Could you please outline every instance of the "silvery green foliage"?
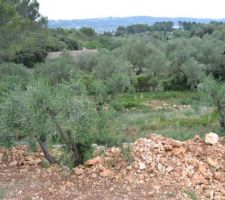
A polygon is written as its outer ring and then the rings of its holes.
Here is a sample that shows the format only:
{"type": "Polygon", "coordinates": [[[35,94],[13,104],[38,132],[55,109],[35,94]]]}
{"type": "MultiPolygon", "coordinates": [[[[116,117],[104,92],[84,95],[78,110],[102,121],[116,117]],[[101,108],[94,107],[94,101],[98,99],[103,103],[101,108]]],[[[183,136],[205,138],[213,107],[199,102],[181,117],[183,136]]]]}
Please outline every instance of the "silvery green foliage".
{"type": "Polygon", "coordinates": [[[225,128],[225,84],[221,82],[219,82],[215,80],[211,77],[209,76],[210,77],[206,77],[203,82],[199,85],[199,90],[201,91],[204,98],[204,101],[208,103],[211,103],[211,105],[215,106],[218,111],[220,117],[219,120],[222,128],[225,128]]]}
{"type": "Polygon", "coordinates": [[[181,68],[183,72],[187,79],[187,83],[192,89],[197,87],[198,85],[205,76],[204,69],[207,67],[203,64],[201,64],[196,61],[192,59],[189,60],[183,64],[182,64],[181,68]]]}
{"type": "Polygon", "coordinates": [[[43,106],[44,104],[48,104],[50,97],[50,88],[47,87],[43,81],[38,81],[29,85],[26,91],[22,91],[20,90],[12,92],[1,106],[1,127],[4,127],[0,134],[6,134],[10,133],[15,140],[18,134],[23,138],[29,137],[33,137],[38,139],[45,138],[52,132],[52,127],[49,120],[47,115],[44,111],[43,106]]]}
{"type": "MultiPolygon", "coordinates": [[[[45,140],[49,138],[58,131],[47,111],[50,110],[53,114],[56,121],[63,130],[70,135],[71,142],[78,143],[84,143],[91,140],[92,134],[92,130],[91,130],[95,123],[95,111],[91,102],[84,92],[80,83],[73,80],[70,82],[65,82],[60,85],[53,87],[43,80],[36,81],[33,81],[28,87],[26,91],[17,91],[10,94],[5,102],[1,107],[1,130],[0,134],[3,135],[11,134],[12,139],[16,139],[16,135],[20,133],[22,138],[35,138],[38,140],[45,140]]],[[[58,135],[62,143],[66,142],[58,135]]]]}
{"type": "Polygon", "coordinates": [[[45,78],[51,85],[55,85],[60,84],[64,81],[66,81],[70,80],[71,75],[75,75],[79,73],[79,69],[76,66],[74,60],[71,56],[66,55],[62,54],[64,55],[60,57],[59,58],[46,60],[46,62],[38,64],[34,70],[34,75],[38,78],[45,78]]]}
{"type": "Polygon", "coordinates": [[[91,142],[92,137],[94,136],[93,131],[94,131],[95,121],[97,116],[95,110],[95,106],[86,94],[85,90],[81,83],[72,81],[68,83],[64,83],[59,86],[58,90],[55,95],[55,98],[53,102],[52,109],[57,110],[56,120],[62,125],[63,129],[71,134],[71,136],[76,143],[91,142]]]}
{"type": "Polygon", "coordinates": [[[121,54],[120,56],[116,55],[112,52],[106,50],[98,53],[97,62],[97,63],[93,68],[93,73],[97,79],[106,80],[118,74],[122,74],[131,75],[132,71],[132,65],[126,60],[121,57],[121,54]]]}
{"type": "Polygon", "coordinates": [[[169,63],[167,59],[165,54],[161,50],[154,48],[152,52],[145,58],[144,63],[146,74],[151,75],[157,76],[162,75],[162,76],[168,74],[168,71],[169,63]]]}
{"type": "Polygon", "coordinates": [[[132,91],[132,85],[130,79],[127,74],[116,74],[116,75],[108,79],[106,84],[108,89],[108,92],[111,94],[115,95],[115,94],[127,92],[132,91]]]}
{"type": "Polygon", "coordinates": [[[96,103],[100,103],[102,105],[109,100],[109,95],[107,93],[107,87],[102,80],[94,80],[91,84],[91,95],[92,93],[95,97],[96,103]]]}
{"type": "Polygon", "coordinates": [[[204,97],[205,102],[207,102],[216,106],[223,102],[225,103],[225,85],[221,82],[216,81],[213,77],[209,76],[205,78],[204,79],[198,86],[199,91],[201,92],[204,97]]]}
{"type": "Polygon", "coordinates": [[[93,68],[97,63],[97,58],[95,54],[91,53],[86,53],[88,54],[84,54],[74,58],[75,62],[75,63],[80,69],[88,72],[92,72],[93,68]]]}

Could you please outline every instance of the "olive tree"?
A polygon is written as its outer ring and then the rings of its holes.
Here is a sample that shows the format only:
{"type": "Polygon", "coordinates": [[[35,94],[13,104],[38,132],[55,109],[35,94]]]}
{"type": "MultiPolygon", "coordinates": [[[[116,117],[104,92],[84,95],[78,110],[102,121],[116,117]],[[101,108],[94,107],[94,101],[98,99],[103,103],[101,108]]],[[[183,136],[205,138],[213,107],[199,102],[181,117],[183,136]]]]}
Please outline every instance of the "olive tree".
{"type": "Polygon", "coordinates": [[[93,73],[97,79],[106,80],[109,78],[110,78],[116,74],[114,73],[123,74],[131,74],[132,70],[132,66],[128,61],[124,59],[120,56],[114,54],[114,52],[106,50],[102,51],[100,51],[97,56],[97,62],[95,66],[93,68],[93,73]]]}
{"type": "Polygon", "coordinates": [[[133,39],[128,40],[127,44],[124,45],[123,52],[125,58],[136,68],[140,68],[145,67],[145,65],[144,60],[154,51],[151,44],[146,42],[146,41],[138,39],[134,38],[136,39],[131,38],[133,39]]]}
{"type": "Polygon", "coordinates": [[[158,75],[164,76],[168,74],[168,69],[169,63],[166,57],[162,51],[157,49],[156,49],[144,60],[144,64],[146,68],[146,74],[156,76],[160,76],[158,75]]]}
{"type": "Polygon", "coordinates": [[[187,84],[191,89],[196,88],[197,88],[198,85],[204,77],[205,76],[204,69],[207,67],[203,64],[201,64],[196,61],[192,59],[188,60],[188,61],[181,65],[181,69],[183,73],[186,78],[187,82],[187,84]]]}
{"type": "Polygon", "coordinates": [[[212,103],[216,108],[219,114],[219,118],[220,124],[223,129],[225,128],[225,85],[223,82],[219,82],[215,80],[211,77],[209,76],[208,78],[207,76],[201,84],[199,84],[199,90],[202,92],[204,99],[208,102],[212,103]]]}
{"type": "Polygon", "coordinates": [[[28,87],[26,91],[18,91],[12,93],[1,107],[1,130],[0,132],[1,136],[6,136],[13,133],[12,138],[14,138],[18,132],[23,133],[22,138],[33,138],[39,143],[45,157],[50,163],[54,163],[56,161],[50,153],[47,146],[53,134],[57,134],[60,142],[65,145],[70,155],[70,158],[75,166],[79,164],[83,161],[83,151],[90,146],[94,136],[94,126],[96,118],[94,107],[89,99],[85,94],[84,90],[80,83],[76,81],[65,82],[57,86],[52,87],[45,81],[39,80],[37,81],[33,81],[28,87]]]}
{"type": "Polygon", "coordinates": [[[103,51],[98,54],[96,67],[95,65],[93,68],[93,74],[96,80],[95,81],[94,80],[92,85],[94,94],[99,98],[107,97],[107,95],[114,95],[120,93],[129,91],[132,87],[131,81],[132,69],[132,65],[126,60],[120,56],[116,55],[116,53],[112,51],[103,51]]]}

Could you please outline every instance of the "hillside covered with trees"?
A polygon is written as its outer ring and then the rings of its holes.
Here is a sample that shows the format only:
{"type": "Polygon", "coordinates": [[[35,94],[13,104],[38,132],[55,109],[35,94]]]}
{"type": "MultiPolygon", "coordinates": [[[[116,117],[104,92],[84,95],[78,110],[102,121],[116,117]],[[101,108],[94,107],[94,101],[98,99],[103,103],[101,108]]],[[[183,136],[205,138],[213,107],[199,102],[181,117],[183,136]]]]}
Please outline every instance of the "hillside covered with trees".
{"type": "Polygon", "coordinates": [[[200,23],[210,23],[211,21],[224,22],[225,20],[225,19],[195,18],[189,18],[179,17],[175,18],[165,17],[161,17],[139,16],[134,16],[132,17],[110,17],[106,18],[86,19],[62,20],[50,20],[49,19],[48,24],[50,28],[65,28],[63,29],[79,28],[84,26],[93,28],[96,32],[101,33],[110,31],[111,32],[115,31],[119,26],[129,26],[135,24],[146,24],[151,26],[152,25],[158,22],[165,22],[170,21],[177,25],[179,24],[179,21],[191,22],[200,23]]]}
{"type": "MultiPolygon", "coordinates": [[[[152,155],[157,163],[156,153],[168,160],[168,152],[173,156],[178,157],[183,167],[191,166],[200,170],[196,165],[202,162],[214,173],[212,169],[216,168],[219,175],[224,176],[221,166],[224,161],[221,155],[220,167],[212,161],[208,161],[208,157],[202,153],[203,149],[191,151],[187,142],[181,143],[155,135],[147,139],[140,139],[137,143],[133,142],[140,137],[145,137],[150,133],[154,133],[182,141],[190,139],[197,135],[190,143],[194,145],[201,145],[214,155],[218,148],[224,149],[223,139],[217,140],[218,146],[207,146],[202,139],[207,132],[215,132],[222,137],[225,133],[225,23],[213,21],[206,23],[179,21],[179,28],[174,28],[174,23],[170,21],[157,22],[151,25],[145,24],[134,24],[126,26],[120,26],[113,32],[98,33],[92,28],[86,26],[79,29],[48,28],[48,19],[39,13],[39,5],[37,1],[23,0],[0,0],[0,146],[5,148],[0,149],[0,168],[15,167],[21,171],[22,162],[14,161],[14,157],[9,155],[14,154],[22,158],[25,166],[29,160],[25,154],[26,148],[36,153],[34,157],[44,159],[43,168],[50,165],[68,169],[81,170],[75,174],[80,176],[86,169],[83,165],[90,159],[96,156],[96,148],[99,156],[107,155],[109,160],[103,162],[105,167],[107,161],[110,167],[114,168],[118,160],[114,163],[110,160],[118,150],[120,152],[119,161],[124,162],[142,171],[146,169],[147,160],[142,161],[146,164],[137,165],[142,156],[137,152],[144,140],[147,149],[154,143],[156,147],[152,155]],[[194,164],[182,158],[185,153],[190,151],[191,158],[200,160],[194,164]],[[51,52],[60,52],[60,56],[51,59],[46,56],[51,52]],[[84,51],[89,48],[95,51],[84,51]],[[104,149],[113,147],[108,151],[104,149]],[[115,146],[120,149],[113,150],[115,146]],[[82,53],[76,54],[77,50],[82,53]],[[164,138],[167,143],[163,143],[164,138]]],[[[191,183],[198,193],[203,185],[209,189],[206,183],[211,178],[207,177],[207,181],[191,183]]],[[[216,178],[221,189],[224,179],[216,178]]],[[[161,163],[159,167],[153,166],[152,170],[162,171],[161,163]]],[[[124,169],[129,170],[125,164],[116,170],[124,169]]],[[[104,171],[103,177],[107,175],[109,171],[104,171]]],[[[101,170],[101,166],[97,166],[96,170],[101,170]]],[[[0,199],[3,194],[0,187],[0,199]]],[[[178,173],[173,165],[173,172],[178,173]]],[[[195,177],[192,173],[190,180],[195,177]]],[[[214,186],[218,184],[213,182],[214,186]]]]}

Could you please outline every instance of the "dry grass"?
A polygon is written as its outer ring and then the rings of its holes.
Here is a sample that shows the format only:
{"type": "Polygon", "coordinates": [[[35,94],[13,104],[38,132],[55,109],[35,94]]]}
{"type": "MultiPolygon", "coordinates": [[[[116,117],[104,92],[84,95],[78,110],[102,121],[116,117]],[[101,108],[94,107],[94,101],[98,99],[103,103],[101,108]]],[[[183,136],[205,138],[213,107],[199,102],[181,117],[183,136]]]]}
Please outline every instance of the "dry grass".
{"type": "Polygon", "coordinates": [[[69,55],[73,57],[75,57],[85,54],[90,54],[97,53],[97,50],[95,49],[84,49],[82,50],[66,51],[53,52],[49,52],[47,56],[47,59],[52,59],[57,58],[64,54],[69,55]]]}

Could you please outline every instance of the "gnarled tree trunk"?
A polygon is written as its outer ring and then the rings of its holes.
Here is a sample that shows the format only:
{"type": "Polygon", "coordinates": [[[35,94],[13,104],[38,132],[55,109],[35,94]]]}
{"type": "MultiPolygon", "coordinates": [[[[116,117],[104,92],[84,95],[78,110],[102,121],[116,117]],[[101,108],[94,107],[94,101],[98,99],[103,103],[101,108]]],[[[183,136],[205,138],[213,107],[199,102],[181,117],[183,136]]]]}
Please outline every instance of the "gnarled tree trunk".
{"type": "Polygon", "coordinates": [[[43,152],[45,157],[49,162],[50,164],[54,164],[56,161],[56,159],[49,153],[46,141],[39,141],[40,146],[43,152]]]}
{"type": "Polygon", "coordinates": [[[74,165],[76,166],[80,164],[81,163],[81,159],[77,146],[77,144],[73,142],[72,138],[67,134],[64,131],[59,124],[56,119],[56,114],[47,107],[46,110],[47,113],[51,119],[53,124],[54,124],[60,135],[63,140],[66,144],[68,149],[72,152],[74,161],[74,165]]]}

